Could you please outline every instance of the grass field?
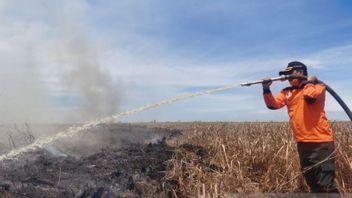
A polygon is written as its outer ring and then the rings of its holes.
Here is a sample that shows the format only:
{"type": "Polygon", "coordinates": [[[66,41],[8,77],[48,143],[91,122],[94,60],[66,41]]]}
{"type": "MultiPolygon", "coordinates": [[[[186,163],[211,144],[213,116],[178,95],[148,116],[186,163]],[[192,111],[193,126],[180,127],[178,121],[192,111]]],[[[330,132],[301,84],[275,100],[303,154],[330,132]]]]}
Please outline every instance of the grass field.
{"type": "MultiPolygon", "coordinates": [[[[296,144],[292,139],[291,131],[288,123],[265,123],[246,122],[242,123],[178,123],[162,124],[161,128],[178,129],[182,131],[181,137],[169,140],[169,144],[176,148],[173,158],[167,162],[168,167],[165,180],[175,186],[171,193],[175,196],[182,197],[204,196],[209,197],[222,197],[234,193],[304,193],[309,191],[300,170],[296,144]]],[[[337,182],[339,190],[344,193],[352,193],[352,136],[352,126],[350,122],[333,122],[332,126],[336,140],[336,145],[337,182]]]]}

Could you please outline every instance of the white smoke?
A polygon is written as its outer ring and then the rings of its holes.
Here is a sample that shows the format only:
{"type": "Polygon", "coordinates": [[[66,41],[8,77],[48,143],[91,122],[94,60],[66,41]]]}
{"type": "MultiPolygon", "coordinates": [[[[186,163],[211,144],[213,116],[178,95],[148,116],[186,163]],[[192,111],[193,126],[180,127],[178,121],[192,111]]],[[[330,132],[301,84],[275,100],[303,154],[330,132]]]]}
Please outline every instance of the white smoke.
{"type": "Polygon", "coordinates": [[[100,65],[100,48],[95,39],[90,37],[89,26],[87,19],[87,6],[85,1],[75,1],[65,0],[56,2],[41,0],[31,1],[15,0],[0,2],[0,108],[2,112],[0,118],[0,123],[31,122],[60,122],[64,121],[75,122],[110,115],[116,112],[119,100],[119,88],[107,72],[100,65]],[[71,98],[73,104],[65,104],[65,98],[71,98]],[[21,5],[21,11],[18,10],[21,5]]]}

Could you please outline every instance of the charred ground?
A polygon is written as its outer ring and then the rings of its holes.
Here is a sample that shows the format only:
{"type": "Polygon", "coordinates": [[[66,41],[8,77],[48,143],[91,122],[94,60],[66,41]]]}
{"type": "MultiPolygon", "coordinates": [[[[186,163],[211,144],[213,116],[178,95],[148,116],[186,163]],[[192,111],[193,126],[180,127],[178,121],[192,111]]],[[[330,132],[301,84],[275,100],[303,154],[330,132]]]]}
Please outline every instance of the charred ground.
{"type": "Polygon", "coordinates": [[[166,169],[166,161],[172,158],[174,149],[165,143],[171,138],[177,136],[180,132],[176,130],[158,128],[156,127],[152,128],[144,125],[114,124],[115,125],[105,125],[91,131],[80,134],[80,141],[74,140],[67,140],[59,142],[47,148],[21,156],[17,159],[13,161],[6,161],[2,163],[0,175],[0,196],[3,197],[152,197],[168,196],[172,188],[168,182],[163,180],[166,169]],[[95,139],[89,142],[85,142],[94,137],[95,139]]]}

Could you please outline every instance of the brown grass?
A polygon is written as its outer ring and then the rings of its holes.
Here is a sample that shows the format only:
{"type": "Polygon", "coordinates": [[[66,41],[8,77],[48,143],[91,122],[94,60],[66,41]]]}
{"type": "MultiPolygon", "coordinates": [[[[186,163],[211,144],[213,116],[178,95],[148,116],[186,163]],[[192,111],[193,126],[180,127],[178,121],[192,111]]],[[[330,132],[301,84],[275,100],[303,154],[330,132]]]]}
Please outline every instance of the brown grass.
{"type": "MultiPolygon", "coordinates": [[[[174,184],[173,196],[184,197],[222,197],[232,193],[265,193],[310,192],[301,174],[296,145],[292,138],[290,127],[287,123],[258,123],[246,122],[244,123],[213,123],[163,124],[163,127],[174,129],[181,129],[184,134],[180,137],[172,140],[168,143],[176,147],[175,156],[167,162],[168,170],[165,177],[165,182],[174,184]]],[[[352,126],[350,122],[331,123],[336,137],[337,159],[337,182],[339,190],[345,193],[352,192],[352,148],[351,144],[352,140],[351,134],[352,130],[352,126]]]]}

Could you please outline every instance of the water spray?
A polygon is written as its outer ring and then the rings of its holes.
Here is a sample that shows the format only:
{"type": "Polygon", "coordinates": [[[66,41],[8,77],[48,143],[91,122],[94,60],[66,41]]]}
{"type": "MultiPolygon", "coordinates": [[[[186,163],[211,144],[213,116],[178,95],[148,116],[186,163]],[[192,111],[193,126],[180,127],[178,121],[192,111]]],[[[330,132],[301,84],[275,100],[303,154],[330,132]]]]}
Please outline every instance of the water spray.
{"type": "MultiPolygon", "coordinates": [[[[241,86],[250,86],[256,84],[261,84],[266,82],[275,81],[284,81],[290,79],[298,78],[303,79],[307,79],[307,77],[305,76],[287,75],[283,75],[278,77],[262,80],[250,82],[242,83],[241,86]]],[[[329,86],[325,83],[319,80],[318,81],[317,83],[323,83],[326,88],[326,89],[340,105],[343,108],[347,115],[350,119],[352,122],[352,113],[348,106],[345,103],[337,93],[329,86]]]]}
{"type": "Polygon", "coordinates": [[[240,86],[237,84],[230,84],[225,86],[217,88],[204,91],[197,92],[189,94],[178,96],[174,98],[163,100],[159,102],[145,105],[141,107],[137,108],[114,115],[100,119],[85,123],[81,126],[71,127],[66,130],[60,132],[53,137],[42,139],[38,139],[33,143],[18,149],[13,150],[6,154],[0,155],[0,161],[8,160],[12,160],[16,159],[22,154],[37,150],[61,138],[66,138],[74,136],[80,132],[89,130],[98,126],[104,124],[112,123],[122,117],[128,116],[145,111],[151,109],[157,108],[161,106],[174,103],[183,100],[196,97],[210,94],[235,88],[240,86]]]}

